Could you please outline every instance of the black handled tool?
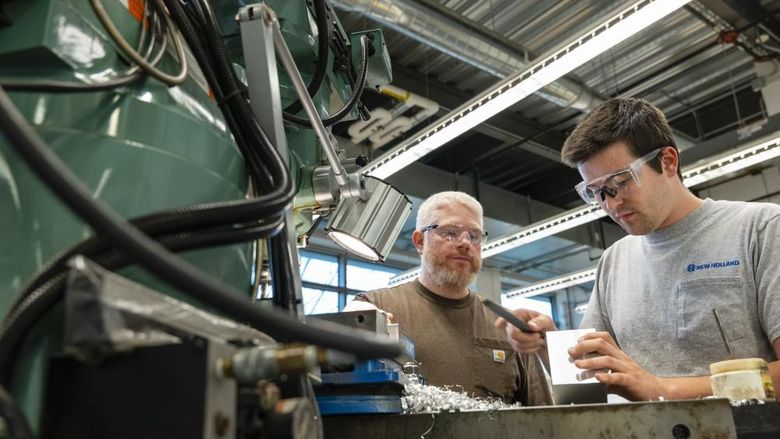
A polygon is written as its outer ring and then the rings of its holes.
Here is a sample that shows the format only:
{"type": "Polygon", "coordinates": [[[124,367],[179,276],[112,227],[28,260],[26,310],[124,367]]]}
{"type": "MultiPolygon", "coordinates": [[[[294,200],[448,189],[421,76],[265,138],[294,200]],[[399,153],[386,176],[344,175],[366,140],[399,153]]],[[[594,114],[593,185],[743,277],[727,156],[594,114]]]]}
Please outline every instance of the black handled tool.
{"type": "Polygon", "coordinates": [[[540,333],[543,339],[545,337],[544,333],[541,333],[532,329],[523,321],[517,317],[508,309],[488,299],[483,298],[483,303],[493,312],[500,317],[504,318],[508,322],[520,330],[527,333],[540,333]]]}

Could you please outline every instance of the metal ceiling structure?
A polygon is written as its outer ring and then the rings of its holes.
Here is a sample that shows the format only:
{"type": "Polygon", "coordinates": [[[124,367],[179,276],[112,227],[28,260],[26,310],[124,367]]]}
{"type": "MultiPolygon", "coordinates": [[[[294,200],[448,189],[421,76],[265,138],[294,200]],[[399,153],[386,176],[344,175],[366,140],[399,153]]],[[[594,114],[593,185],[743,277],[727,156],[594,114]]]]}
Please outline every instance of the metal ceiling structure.
{"type": "MultiPolygon", "coordinates": [[[[493,188],[546,211],[542,218],[503,218],[498,236],[516,240],[538,222],[557,216],[582,216],[582,204],[572,187],[580,180],[577,171],[562,165],[557,157],[564,140],[584,112],[608,98],[634,96],[646,98],[664,111],[675,130],[684,160],[707,159],[754,137],[780,129],[780,123],[762,97],[757,65],[775,62],[780,48],[780,1],[696,0],[534,95],[528,97],[420,160],[419,164],[448,176],[451,189],[465,190],[480,198],[480,189],[493,188]]],[[[440,104],[439,114],[426,121],[430,123],[515,72],[541,58],[634,1],[572,0],[337,0],[333,2],[346,28],[353,30],[383,28],[393,66],[395,85],[440,104]]],[[[619,236],[610,220],[590,218],[577,228],[583,239],[552,235],[521,249],[514,247],[510,251],[485,249],[486,265],[528,278],[547,280],[592,267],[594,252],[585,257],[569,257],[583,249],[593,248],[596,258],[602,249],[619,236]]],[[[374,158],[414,135],[414,129],[395,141],[371,153],[374,158]]],[[[395,105],[389,98],[377,95],[366,99],[372,107],[395,105]]],[[[485,205],[487,216],[501,207],[485,205]]],[[[396,178],[407,180],[415,176],[408,173],[396,178]]],[[[396,247],[402,252],[409,247],[400,242],[396,247]]],[[[424,187],[418,197],[425,198],[424,187]]],[[[414,229],[408,223],[406,233],[414,229]]]]}

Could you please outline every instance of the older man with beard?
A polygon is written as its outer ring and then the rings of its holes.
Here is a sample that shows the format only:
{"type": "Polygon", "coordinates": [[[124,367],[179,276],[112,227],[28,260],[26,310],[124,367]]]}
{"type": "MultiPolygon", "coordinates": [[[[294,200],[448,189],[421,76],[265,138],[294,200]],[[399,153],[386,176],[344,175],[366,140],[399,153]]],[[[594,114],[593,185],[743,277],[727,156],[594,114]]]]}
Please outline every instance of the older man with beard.
{"type": "Polygon", "coordinates": [[[415,341],[417,359],[421,364],[421,371],[431,385],[460,387],[470,395],[481,397],[497,397],[509,403],[518,401],[524,405],[545,405],[551,402],[547,385],[537,357],[515,353],[506,339],[503,331],[494,326],[495,315],[485,307],[477,294],[467,288],[481,269],[481,246],[484,238],[482,205],[472,197],[462,192],[441,192],[430,197],[420,207],[412,240],[421,258],[421,272],[418,280],[392,288],[379,290],[358,295],[355,300],[366,301],[389,313],[404,333],[415,341]]]}

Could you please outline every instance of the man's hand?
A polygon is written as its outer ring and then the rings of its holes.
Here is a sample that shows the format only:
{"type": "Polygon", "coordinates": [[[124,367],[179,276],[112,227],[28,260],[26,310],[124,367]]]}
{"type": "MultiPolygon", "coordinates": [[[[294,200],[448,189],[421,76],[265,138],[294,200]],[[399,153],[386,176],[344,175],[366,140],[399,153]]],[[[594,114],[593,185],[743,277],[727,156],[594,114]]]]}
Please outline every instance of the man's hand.
{"type": "Polygon", "coordinates": [[[624,352],[618,348],[617,344],[607,332],[592,332],[584,335],[578,344],[569,349],[570,356],[575,359],[574,364],[581,369],[598,370],[607,370],[611,372],[596,371],[595,378],[600,382],[606,384],[609,393],[615,393],[630,400],[656,400],[662,397],[670,399],[665,385],[666,379],[655,376],[646,371],[624,352]],[[586,354],[590,354],[589,358],[583,358],[586,354]]]}
{"type": "Polygon", "coordinates": [[[535,311],[526,309],[518,309],[513,311],[514,315],[528,324],[531,329],[539,332],[529,333],[523,332],[519,330],[502,318],[498,318],[495,322],[495,326],[500,329],[505,329],[507,334],[507,339],[515,351],[525,354],[535,353],[541,350],[543,354],[547,352],[541,348],[546,346],[545,339],[541,336],[543,332],[556,330],[554,323],[550,317],[535,311]]]}

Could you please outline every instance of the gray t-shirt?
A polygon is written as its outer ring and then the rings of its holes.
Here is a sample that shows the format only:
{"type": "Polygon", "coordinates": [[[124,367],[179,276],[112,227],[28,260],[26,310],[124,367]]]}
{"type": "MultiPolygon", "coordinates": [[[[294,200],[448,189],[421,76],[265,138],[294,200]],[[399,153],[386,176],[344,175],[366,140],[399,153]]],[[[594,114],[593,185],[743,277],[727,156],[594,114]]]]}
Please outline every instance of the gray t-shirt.
{"type": "Polygon", "coordinates": [[[729,359],[712,310],[716,307],[736,357],[759,357],[769,361],[777,360],[771,343],[780,336],[780,205],[709,200],[678,223],[643,236],[626,236],[606,250],[599,261],[594,288],[581,328],[593,327],[610,333],[622,349],[649,372],[661,376],[697,376],[709,374],[708,364],[729,359]]]}

